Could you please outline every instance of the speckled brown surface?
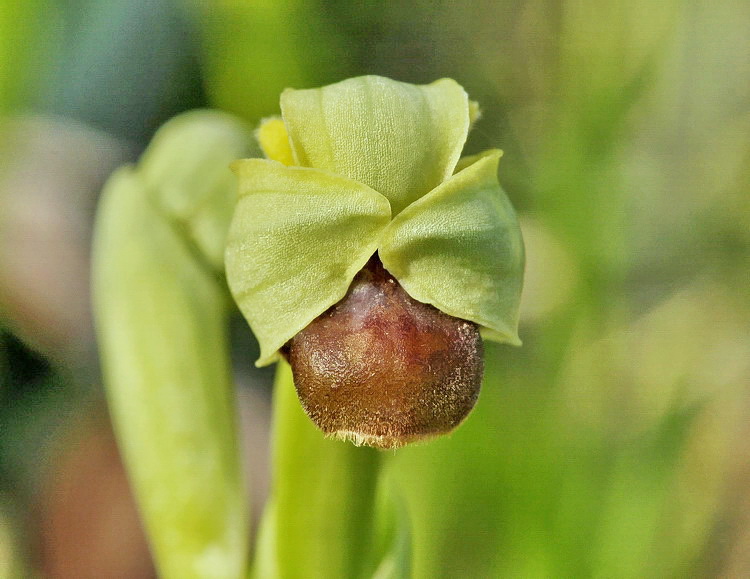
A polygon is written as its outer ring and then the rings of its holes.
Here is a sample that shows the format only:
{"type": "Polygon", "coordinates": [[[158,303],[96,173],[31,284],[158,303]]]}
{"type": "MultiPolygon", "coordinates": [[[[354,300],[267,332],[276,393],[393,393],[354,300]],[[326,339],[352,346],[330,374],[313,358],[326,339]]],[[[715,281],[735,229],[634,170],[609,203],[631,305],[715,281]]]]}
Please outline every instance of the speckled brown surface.
{"type": "Polygon", "coordinates": [[[288,343],[284,352],[292,366],[297,393],[307,414],[327,434],[382,448],[395,448],[410,442],[450,431],[466,417],[477,401],[483,373],[483,346],[476,324],[446,315],[432,306],[412,299],[383,267],[378,257],[374,256],[357,276],[344,299],[320,316],[288,343]]]}

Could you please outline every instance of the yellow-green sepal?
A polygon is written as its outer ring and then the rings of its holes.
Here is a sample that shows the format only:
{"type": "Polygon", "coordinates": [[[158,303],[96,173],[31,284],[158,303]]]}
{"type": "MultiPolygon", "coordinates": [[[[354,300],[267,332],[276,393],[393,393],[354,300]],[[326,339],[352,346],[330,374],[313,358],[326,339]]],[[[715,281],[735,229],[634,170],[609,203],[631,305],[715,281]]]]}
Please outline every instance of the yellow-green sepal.
{"type": "Polygon", "coordinates": [[[375,76],[363,76],[316,89],[284,91],[281,97],[281,108],[296,164],[331,171],[367,185],[388,198],[394,215],[444,181],[452,174],[466,139],[470,123],[470,107],[467,95],[463,88],[452,79],[442,79],[427,85],[413,85],[375,76]]]}
{"type": "Polygon", "coordinates": [[[234,298],[262,346],[258,366],[270,364],[278,359],[278,349],[328,308],[343,298],[354,277],[376,250],[380,236],[390,220],[390,206],[384,197],[367,186],[347,178],[317,169],[285,166],[275,161],[247,158],[232,165],[240,181],[240,196],[230,228],[225,258],[227,279],[234,298]]]}
{"type": "Polygon", "coordinates": [[[501,151],[490,151],[476,157],[474,162],[410,205],[394,218],[382,236],[379,251],[382,262],[411,296],[420,301],[431,304],[447,314],[478,323],[485,338],[518,345],[520,341],[517,334],[518,314],[523,277],[524,249],[518,221],[510,203],[497,181],[497,167],[501,151]]]}

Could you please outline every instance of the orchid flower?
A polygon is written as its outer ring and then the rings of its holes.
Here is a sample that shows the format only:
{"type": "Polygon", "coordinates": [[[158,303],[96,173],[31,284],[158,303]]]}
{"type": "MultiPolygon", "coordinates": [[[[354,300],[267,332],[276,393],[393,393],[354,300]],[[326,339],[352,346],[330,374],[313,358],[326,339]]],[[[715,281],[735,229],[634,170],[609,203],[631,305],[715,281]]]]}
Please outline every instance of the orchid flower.
{"type": "Polygon", "coordinates": [[[476,402],[482,375],[482,337],[518,345],[517,328],[524,258],[521,234],[512,206],[497,180],[497,167],[501,152],[495,149],[461,159],[461,152],[478,109],[458,83],[446,78],[421,87],[375,76],[364,76],[317,89],[283,91],[280,117],[264,121],[257,134],[267,158],[238,160],[231,166],[239,178],[240,196],[230,228],[226,252],[226,274],[232,294],[261,344],[259,367],[286,357],[291,362],[298,394],[307,413],[328,434],[387,449],[449,431],[462,421],[476,402]]]}

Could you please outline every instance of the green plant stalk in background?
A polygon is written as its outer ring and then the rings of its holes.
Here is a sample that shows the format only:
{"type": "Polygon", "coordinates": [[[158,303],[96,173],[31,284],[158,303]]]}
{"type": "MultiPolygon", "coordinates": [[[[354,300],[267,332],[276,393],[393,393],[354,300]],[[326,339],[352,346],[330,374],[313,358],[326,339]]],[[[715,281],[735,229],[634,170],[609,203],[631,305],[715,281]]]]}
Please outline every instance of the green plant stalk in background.
{"type": "Polygon", "coordinates": [[[150,540],[160,575],[167,578],[214,577],[240,577],[245,571],[249,543],[248,502],[240,466],[226,324],[229,304],[220,267],[227,219],[233,203],[234,187],[226,168],[231,159],[250,152],[250,135],[238,121],[215,112],[196,112],[174,119],[160,131],[138,167],[118,170],[107,185],[98,217],[94,250],[94,289],[95,311],[107,391],[114,425],[150,540]]]}

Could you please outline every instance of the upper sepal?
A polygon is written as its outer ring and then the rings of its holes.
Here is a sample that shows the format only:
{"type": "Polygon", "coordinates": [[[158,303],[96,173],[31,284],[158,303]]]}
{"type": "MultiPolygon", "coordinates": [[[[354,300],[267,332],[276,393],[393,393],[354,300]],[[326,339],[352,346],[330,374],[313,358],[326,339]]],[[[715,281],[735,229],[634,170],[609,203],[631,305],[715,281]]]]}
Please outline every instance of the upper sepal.
{"type": "Polygon", "coordinates": [[[470,125],[470,105],[465,90],[452,79],[442,79],[427,85],[413,85],[375,76],[363,76],[316,89],[284,91],[281,97],[281,108],[296,164],[331,171],[367,185],[385,196],[390,202],[393,215],[433,189],[451,175],[462,151],[470,125]]]}

